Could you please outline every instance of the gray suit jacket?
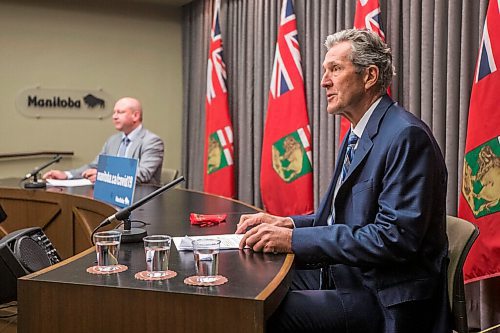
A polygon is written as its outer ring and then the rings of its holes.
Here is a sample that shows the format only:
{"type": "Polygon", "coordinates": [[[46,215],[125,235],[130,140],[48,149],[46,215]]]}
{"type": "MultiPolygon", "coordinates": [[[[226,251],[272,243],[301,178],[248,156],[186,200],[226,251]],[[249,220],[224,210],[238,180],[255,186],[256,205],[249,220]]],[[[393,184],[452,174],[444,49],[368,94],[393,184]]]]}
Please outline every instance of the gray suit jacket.
{"type": "MultiPolygon", "coordinates": [[[[164,145],[162,139],[155,134],[144,128],[142,128],[135,139],[130,144],[126,157],[139,159],[137,174],[136,178],[139,183],[143,183],[160,184],[161,178],[161,174],[164,152],[164,145]]],[[[122,133],[120,132],[110,137],[105,143],[99,155],[90,163],[69,171],[74,178],[82,178],[82,173],[89,168],[97,168],[98,158],[100,154],[116,156],[122,139],[122,133]]]]}

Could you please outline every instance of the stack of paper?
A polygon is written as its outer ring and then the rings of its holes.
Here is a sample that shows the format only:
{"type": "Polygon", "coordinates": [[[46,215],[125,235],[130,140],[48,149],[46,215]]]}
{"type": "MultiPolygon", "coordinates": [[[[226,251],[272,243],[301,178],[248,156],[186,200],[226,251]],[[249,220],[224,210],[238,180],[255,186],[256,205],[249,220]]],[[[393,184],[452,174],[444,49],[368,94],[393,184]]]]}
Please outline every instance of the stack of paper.
{"type": "Polygon", "coordinates": [[[220,249],[239,249],[239,244],[242,238],[243,238],[243,234],[223,234],[221,235],[194,236],[174,237],[173,238],[176,247],[179,251],[184,250],[193,250],[192,243],[193,240],[202,239],[216,239],[221,241],[220,249]]]}
{"type": "Polygon", "coordinates": [[[64,180],[50,179],[46,179],[47,185],[61,187],[68,187],[85,186],[92,185],[91,181],[87,179],[76,179],[64,180]]]}

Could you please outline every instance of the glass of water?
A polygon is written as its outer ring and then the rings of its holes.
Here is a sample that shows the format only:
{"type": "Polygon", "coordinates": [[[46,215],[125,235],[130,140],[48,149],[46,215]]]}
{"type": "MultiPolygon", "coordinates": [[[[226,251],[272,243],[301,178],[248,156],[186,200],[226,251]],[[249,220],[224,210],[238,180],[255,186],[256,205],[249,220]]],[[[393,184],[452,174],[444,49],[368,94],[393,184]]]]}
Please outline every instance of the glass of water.
{"type": "Polygon", "coordinates": [[[213,282],[217,280],[218,270],[218,258],[220,250],[220,245],[221,241],[216,239],[200,239],[192,241],[194,257],[196,273],[196,278],[197,282],[202,283],[209,283],[213,282]]]}
{"type": "Polygon", "coordinates": [[[118,269],[118,262],[119,252],[121,237],[121,232],[117,231],[103,231],[101,232],[96,232],[94,235],[94,241],[96,249],[97,259],[97,270],[105,272],[110,272],[118,269]]]}
{"type": "Polygon", "coordinates": [[[171,242],[172,238],[167,235],[151,235],[143,238],[146,258],[147,272],[148,277],[162,277],[166,275],[168,270],[170,250],[171,246],[171,242]]]}

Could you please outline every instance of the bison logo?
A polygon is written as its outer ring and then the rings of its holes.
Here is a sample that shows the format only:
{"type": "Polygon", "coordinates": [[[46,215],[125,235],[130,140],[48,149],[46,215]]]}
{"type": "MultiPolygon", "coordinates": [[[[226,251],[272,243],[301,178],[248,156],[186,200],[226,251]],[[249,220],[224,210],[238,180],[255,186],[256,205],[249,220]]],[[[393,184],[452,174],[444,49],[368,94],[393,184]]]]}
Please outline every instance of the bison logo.
{"type": "Polygon", "coordinates": [[[499,158],[500,149],[499,138],[495,138],[489,141],[468,153],[464,160],[462,192],[476,218],[494,213],[500,211],[500,156],[499,158]]]}
{"type": "Polygon", "coordinates": [[[207,174],[213,173],[219,170],[232,165],[233,163],[231,152],[232,148],[232,141],[228,141],[228,139],[223,137],[223,132],[228,133],[229,129],[225,128],[216,131],[211,134],[208,139],[207,160],[207,174]]]}
{"type": "Polygon", "coordinates": [[[313,171],[308,157],[301,139],[297,132],[293,132],[274,143],[272,147],[272,160],[273,168],[278,175],[286,182],[289,183],[306,174],[313,171]]]}
{"type": "Polygon", "coordinates": [[[87,94],[87,95],[83,97],[83,99],[86,105],[90,108],[94,108],[97,106],[99,106],[101,108],[105,108],[105,101],[102,99],[98,98],[91,94],[87,94]]]}

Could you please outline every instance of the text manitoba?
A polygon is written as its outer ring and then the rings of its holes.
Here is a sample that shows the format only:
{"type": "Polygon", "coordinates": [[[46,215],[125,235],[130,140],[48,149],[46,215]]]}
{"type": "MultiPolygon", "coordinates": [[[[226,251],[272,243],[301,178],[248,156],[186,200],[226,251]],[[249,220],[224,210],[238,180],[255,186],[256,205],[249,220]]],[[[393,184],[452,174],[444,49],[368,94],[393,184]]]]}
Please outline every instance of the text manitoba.
{"type": "Polygon", "coordinates": [[[97,180],[107,183],[124,187],[132,188],[133,181],[133,177],[131,176],[120,176],[120,174],[114,175],[106,171],[102,171],[104,172],[98,172],[97,175],[97,180]]]}
{"type": "Polygon", "coordinates": [[[47,98],[39,98],[38,96],[34,96],[28,95],[28,107],[41,107],[39,108],[48,107],[71,108],[81,108],[81,100],[74,100],[70,97],[64,98],[59,97],[47,98]]]}

